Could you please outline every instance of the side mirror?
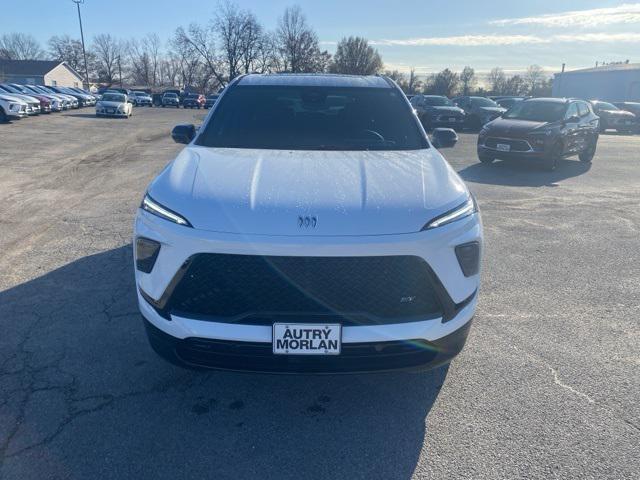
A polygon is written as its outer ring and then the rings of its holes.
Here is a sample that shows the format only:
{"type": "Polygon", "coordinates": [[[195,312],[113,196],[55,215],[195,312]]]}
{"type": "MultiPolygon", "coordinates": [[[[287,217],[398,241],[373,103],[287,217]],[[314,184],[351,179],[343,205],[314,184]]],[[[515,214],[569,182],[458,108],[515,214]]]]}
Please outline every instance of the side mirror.
{"type": "Polygon", "coordinates": [[[192,141],[195,136],[196,132],[196,127],[192,124],[181,124],[174,127],[171,135],[173,139],[176,143],[188,144],[192,141]]]}
{"type": "Polygon", "coordinates": [[[447,128],[434,128],[432,135],[432,142],[434,146],[439,149],[442,148],[450,148],[454,146],[458,141],[458,137],[456,133],[453,129],[447,128]]]}
{"type": "Polygon", "coordinates": [[[580,121],[580,117],[576,115],[574,115],[565,120],[565,123],[577,123],[580,121]]]}

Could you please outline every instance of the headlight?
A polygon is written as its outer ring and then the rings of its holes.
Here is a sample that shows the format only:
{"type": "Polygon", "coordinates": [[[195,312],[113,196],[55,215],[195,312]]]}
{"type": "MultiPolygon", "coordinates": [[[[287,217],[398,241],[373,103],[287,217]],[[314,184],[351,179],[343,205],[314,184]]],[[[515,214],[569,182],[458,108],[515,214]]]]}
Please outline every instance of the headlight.
{"type": "Polygon", "coordinates": [[[425,225],[422,229],[422,231],[443,226],[471,215],[477,212],[478,210],[474,197],[471,194],[468,199],[464,203],[432,220],[425,225]]]}
{"type": "Polygon", "coordinates": [[[18,104],[9,104],[9,110],[14,111],[19,111],[20,109],[20,105],[18,104]]]}
{"type": "Polygon", "coordinates": [[[183,217],[154,201],[147,193],[145,196],[141,204],[140,208],[150,213],[159,217],[177,224],[185,226],[192,227],[192,225],[183,217]]]}

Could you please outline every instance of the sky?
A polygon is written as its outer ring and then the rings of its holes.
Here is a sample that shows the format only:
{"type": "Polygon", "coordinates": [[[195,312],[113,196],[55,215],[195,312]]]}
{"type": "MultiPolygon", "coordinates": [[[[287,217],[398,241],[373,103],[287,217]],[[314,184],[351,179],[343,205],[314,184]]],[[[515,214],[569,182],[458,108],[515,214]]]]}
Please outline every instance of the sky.
{"type": "MultiPolygon", "coordinates": [[[[498,65],[508,72],[520,72],[531,64],[538,64],[550,72],[559,71],[563,62],[569,70],[593,66],[596,62],[629,61],[640,64],[640,2],[600,0],[483,0],[458,0],[449,2],[425,0],[236,0],[235,4],[254,12],[265,27],[272,30],[285,7],[295,4],[300,5],[310,24],[317,32],[323,48],[333,52],[336,42],[345,36],[356,35],[369,39],[381,53],[386,68],[407,71],[413,67],[420,75],[448,68],[458,71],[468,64],[482,73],[498,65]]],[[[154,31],[165,41],[178,26],[194,22],[205,23],[214,17],[218,3],[214,0],[85,0],[82,9],[85,38],[89,43],[95,34],[108,33],[124,38],[141,37],[154,31]]],[[[44,44],[51,36],[67,34],[79,38],[76,8],[71,0],[1,0],[3,21],[1,34],[16,31],[32,34],[44,44]],[[26,8],[16,8],[16,4],[24,4],[26,8]]]]}

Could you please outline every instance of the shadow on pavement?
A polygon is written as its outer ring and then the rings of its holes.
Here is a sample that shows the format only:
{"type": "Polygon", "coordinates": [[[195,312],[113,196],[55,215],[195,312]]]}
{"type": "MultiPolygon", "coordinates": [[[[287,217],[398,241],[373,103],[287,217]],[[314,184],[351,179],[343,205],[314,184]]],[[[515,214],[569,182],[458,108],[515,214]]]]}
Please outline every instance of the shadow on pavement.
{"type": "Polygon", "coordinates": [[[533,187],[548,186],[566,179],[582,175],[590,170],[592,164],[570,159],[565,159],[560,162],[555,170],[551,172],[543,170],[542,166],[536,163],[528,163],[516,161],[497,161],[488,165],[480,163],[473,164],[459,171],[458,174],[466,181],[478,183],[511,186],[522,186],[533,187]]]}
{"type": "Polygon", "coordinates": [[[414,473],[426,435],[426,419],[447,376],[447,366],[427,373],[342,376],[281,376],[189,371],[172,366],[157,357],[148,345],[136,305],[130,245],[81,259],[0,293],[0,442],[0,478],[42,478],[43,472],[50,478],[409,478],[414,473]]]}

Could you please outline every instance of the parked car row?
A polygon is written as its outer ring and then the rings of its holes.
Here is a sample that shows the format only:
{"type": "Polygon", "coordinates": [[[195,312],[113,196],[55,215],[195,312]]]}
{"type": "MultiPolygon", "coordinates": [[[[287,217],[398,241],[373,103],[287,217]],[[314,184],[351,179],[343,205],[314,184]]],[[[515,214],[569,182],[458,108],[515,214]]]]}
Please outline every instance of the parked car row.
{"type": "Polygon", "coordinates": [[[498,117],[508,110],[489,98],[477,96],[461,96],[450,99],[444,96],[430,95],[412,95],[410,101],[422,123],[427,130],[439,127],[453,128],[458,130],[463,129],[473,129],[478,130],[485,124],[498,117]]]}
{"type": "Polygon", "coordinates": [[[23,85],[12,83],[1,83],[0,88],[0,122],[19,119],[24,117],[86,107],[96,105],[97,98],[87,91],[76,87],[69,87],[34,85],[23,85]]]}
{"type": "MultiPolygon", "coordinates": [[[[501,116],[520,103],[531,98],[520,96],[495,96],[491,97],[471,96],[461,96],[450,99],[444,96],[416,94],[407,96],[426,130],[441,127],[452,128],[456,130],[467,129],[479,131],[483,126],[501,116]]],[[[610,103],[592,99],[589,103],[594,112],[599,118],[599,131],[614,130],[621,133],[640,133],[640,103],[627,102],[610,103]]]]}

